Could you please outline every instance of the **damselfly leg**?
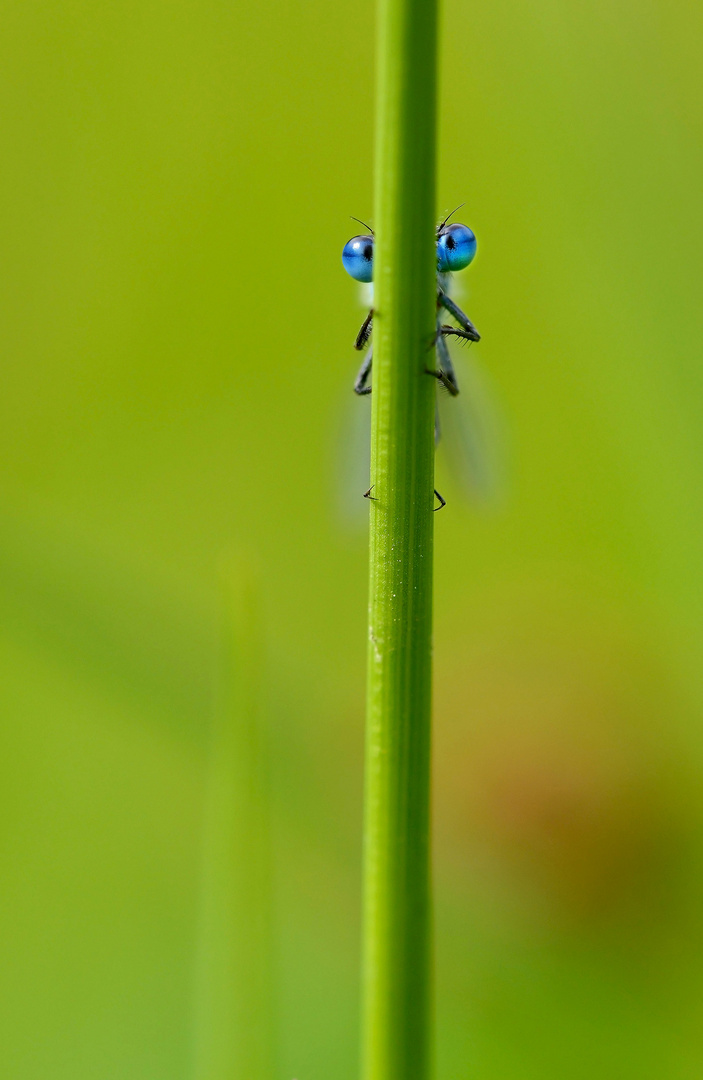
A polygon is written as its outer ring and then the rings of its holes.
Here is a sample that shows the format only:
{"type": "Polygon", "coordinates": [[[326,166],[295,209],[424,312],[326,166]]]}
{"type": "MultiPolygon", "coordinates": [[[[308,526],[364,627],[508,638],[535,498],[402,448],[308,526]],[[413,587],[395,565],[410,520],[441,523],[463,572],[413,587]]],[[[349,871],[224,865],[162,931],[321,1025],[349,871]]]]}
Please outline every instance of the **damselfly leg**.
{"type": "MultiPolygon", "coordinates": [[[[446,506],[446,501],[436,489],[434,489],[434,494],[441,504],[434,508],[434,513],[446,506]]],[[[377,498],[371,495],[374,485],[370,485],[372,486],[365,492],[363,497],[372,501],[378,501],[377,498]]]]}
{"type": "Polygon", "coordinates": [[[372,364],[373,349],[370,348],[361,366],[354,384],[354,389],[355,393],[361,396],[370,394],[372,390],[371,386],[367,386],[367,381],[371,372],[372,364]]]}
{"type": "Polygon", "coordinates": [[[436,341],[436,350],[439,363],[439,370],[425,369],[427,373],[437,378],[440,383],[445,387],[452,396],[456,396],[460,393],[448,348],[444,339],[447,332],[444,327],[438,326],[436,341]]]}
{"type": "Polygon", "coordinates": [[[476,328],[471,321],[462,310],[448,295],[441,287],[438,287],[438,307],[444,307],[459,324],[468,336],[469,340],[476,341],[480,341],[480,335],[476,328]]]}
{"type": "Polygon", "coordinates": [[[370,337],[372,331],[373,309],[371,309],[368,314],[361,327],[355,341],[354,348],[358,351],[362,351],[370,337]]]}

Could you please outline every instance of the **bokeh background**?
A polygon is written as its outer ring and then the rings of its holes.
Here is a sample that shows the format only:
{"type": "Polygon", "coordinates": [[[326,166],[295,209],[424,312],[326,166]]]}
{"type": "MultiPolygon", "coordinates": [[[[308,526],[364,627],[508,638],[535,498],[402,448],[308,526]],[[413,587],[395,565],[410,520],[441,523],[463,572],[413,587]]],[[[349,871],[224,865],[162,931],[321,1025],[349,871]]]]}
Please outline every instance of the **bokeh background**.
{"type": "MultiPolygon", "coordinates": [[[[221,625],[222,561],[250,551],[259,567],[271,749],[278,1031],[276,1075],[283,1080],[349,1080],[356,1075],[366,574],[365,516],[343,513],[345,426],[355,368],[359,299],[339,260],[354,215],[372,217],[373,3],[32,0],[3,6],[1,143],[0,644],[2,731],[0,802],[0,1071],[6,1080],[185,1080],[189,1077],[203,795],[221,625]]],[[[440,459],[437,482],[450,504],[436,519],[435,836],[438,1078],[476,1080],[699,1077],[703,1063],[703,384],[700,375],[703,133],[702,12],[691,0],[474,0],[446,0],[443,13],[438,214],[465,200],[460,216],[478,232],[479,256],[466,275],[467,306],[484,339],[470,354],[485,375],[505,439],[506,489],[488,508],[464,503],[440,459]]]]}

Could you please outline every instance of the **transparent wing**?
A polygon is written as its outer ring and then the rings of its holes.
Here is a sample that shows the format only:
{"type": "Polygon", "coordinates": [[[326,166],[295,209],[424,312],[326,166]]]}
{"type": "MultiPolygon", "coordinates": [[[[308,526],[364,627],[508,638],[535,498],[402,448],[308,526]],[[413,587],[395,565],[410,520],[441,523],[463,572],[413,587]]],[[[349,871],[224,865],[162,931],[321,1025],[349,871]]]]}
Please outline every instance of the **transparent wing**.
{"type": "Polygon", "coordinates": [[[335,464],[333,476],[337,514],[346,528],[364,530],[368,523],[368,503],[363,497],[370,484],[371,396],[359,397],[352,392],[353,376],[346,381],[346,393],[335,410],[334,445],[333,460],[335,464]]]}
{"type": "MultiPolygon", "coordinates": [[[[471,354],[471,346],[465,347],[460,346],[452,348],[451,361],[460,393],[454,398],[440,385],[438,389],[438,485],[445,462],[451,480],[472,502],[488,506],[499,506],[504,500],[506,486],[505,427],[498,405],[498,397],[484,369],[471,354]]],[[[438,357],[441,363],[443,350],[439,348],[438,357]]],[[[441,343],[448,349],[446,339],[441,343]]]]}
{"type": "MultiPolygon", "coordinates": [[[[452,491],[445,486],[446,480],[475,506],[496,508],[504,502],[507,483],[505,427],[499,406],[497,393],[477,356],[471,356],[472,346],[460,346],[452,347],[451,359],[460,393],[454,398],[438,383],[438,406],[437,487],[445,497],[451,497],[452,491]]],[[[362,498],[370,483],[371,396],[359,397],[352,392],[353,373],[349,371],[338,405],[333,411],[332,450],[330,458],[333,463],[332,477],[337,515],[345,529],[361,532],[367,528],[369,504],[362,498]]]]}
{"type": "MultiPolygon", "coordinates": [[[[368,522],[368,503],[363,497],[370,484],[371,396],[357,396],[353,391],[354,380],[364,353],[356,353],[344,377],[339,403],[332,411],[333,429],[330,436],[333,467],[332,478],[336,515],[345,529],[357,531],[366,530],[368,522]]],[[[357,296],[360,309],[367,313],[373,307],[373,283],[358,285],[357,296]]],[[[367,382],[372,385],[372,374],[367,382]]]]}

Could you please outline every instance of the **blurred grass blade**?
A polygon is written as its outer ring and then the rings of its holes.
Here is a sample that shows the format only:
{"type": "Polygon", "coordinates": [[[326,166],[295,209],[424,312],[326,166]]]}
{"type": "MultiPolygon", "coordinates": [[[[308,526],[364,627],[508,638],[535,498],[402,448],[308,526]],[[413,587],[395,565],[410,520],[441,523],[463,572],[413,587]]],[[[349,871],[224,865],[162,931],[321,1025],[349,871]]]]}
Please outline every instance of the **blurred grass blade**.
{"type": "Polygon", "coordinates": [[[429,1071],[430,1037],[429,759],[430,753],[432,573],[435,380],[424,372],[433,360],[436,285],[435,222],[436,4],[431,0],[380,0],[376,159],[376,249],[374,259],[374,361],[372,407],[372,492],[370,538],[370,629],[366,761],[363,1007],[363,1080],[425,1080],[429,1071]]]}
{"type": "Polygon", "coordinates": [[[256,579],[250,565],[244,559],[223,574],[226,596],[222,673],[213,729],[205,805],[202,886],[196,1000],[195,1080],[271,1080],[273,1075],[274,1043],[271,929],[270,822],[266,741],[262,712],[262,647],[256,579]]]}

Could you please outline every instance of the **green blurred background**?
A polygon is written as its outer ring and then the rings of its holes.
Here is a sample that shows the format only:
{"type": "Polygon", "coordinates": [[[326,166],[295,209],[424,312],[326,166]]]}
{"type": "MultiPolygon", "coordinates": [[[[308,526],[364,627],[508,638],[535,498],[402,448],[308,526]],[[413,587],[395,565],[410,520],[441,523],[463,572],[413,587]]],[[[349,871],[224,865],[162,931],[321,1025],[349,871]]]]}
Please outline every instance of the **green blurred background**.
{"type": "MultiPolygon", "coordinates": [[[[349,1080],[356,1075],[366,571],[365,522],[340,515],[340,436],[352,398],[359,299],[339,260],[354,215],[372,216],[373,3],[358,3],[28,0],[3,6],[1,143],[0,648],[3,705],[0,802],[0,1071],[6,1080],[184,1080],[188,1079],[202,802],[221,610],[219,567],[232,551],[253,551],[261,569],[274,797],[273,837],[280,1080],[349,1080]]],[[[471,354],[489,378],[505,432],[509,475],[502,503],[486,511],[463,504],[439,460],[438,485],[451,503],[436,519],[435,825],[438,1077],[474,1080],[699,1077],[703,1066],[703,397],[700,371],[703,135],[702,12],[694,2],[446,0],[443,16],[439,213],[465,200],[460,216],[480,237],[467,306],[484,337],[471,354]]]]}

